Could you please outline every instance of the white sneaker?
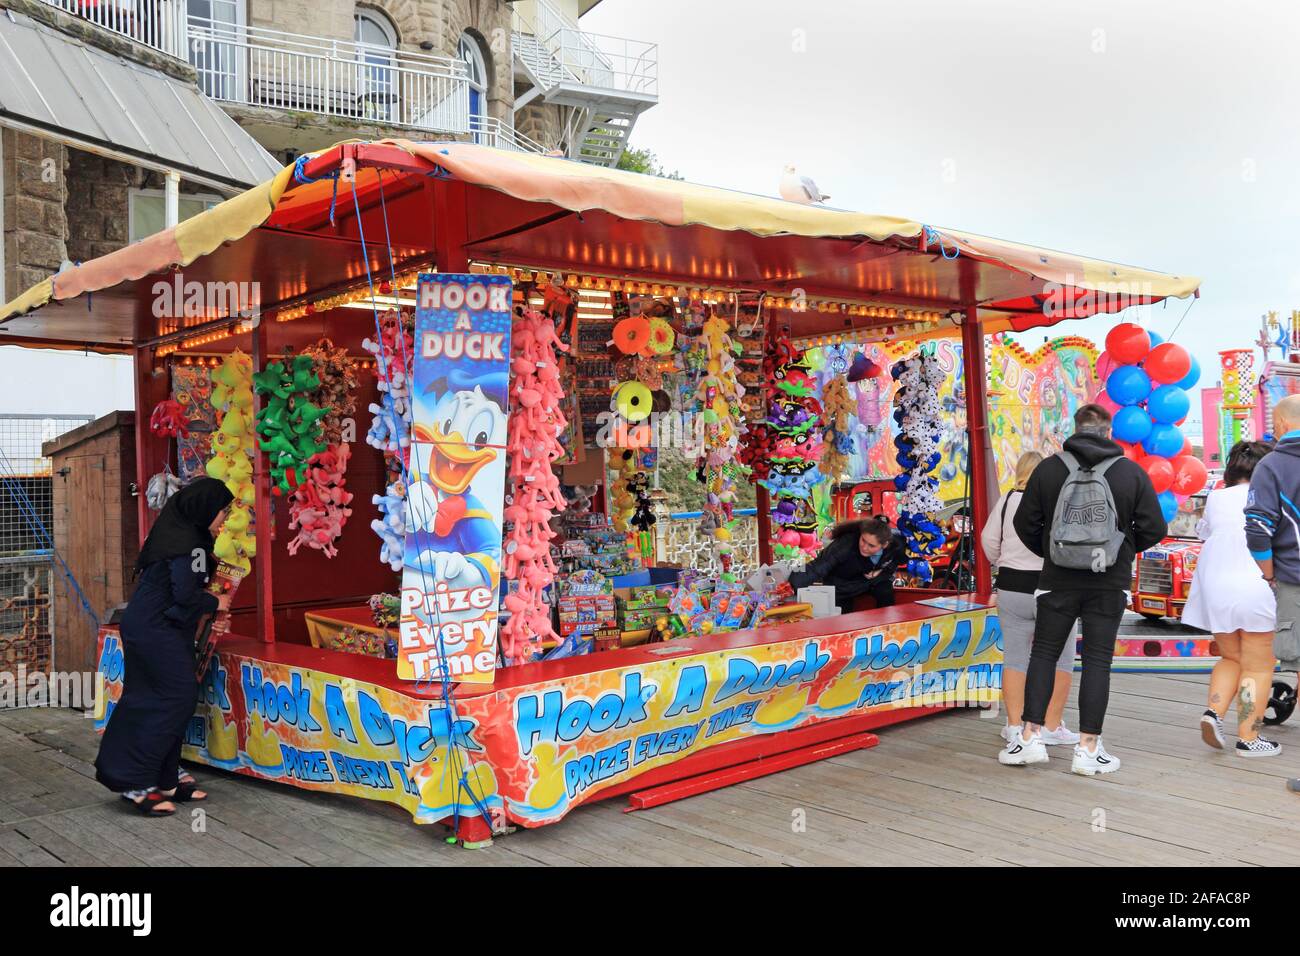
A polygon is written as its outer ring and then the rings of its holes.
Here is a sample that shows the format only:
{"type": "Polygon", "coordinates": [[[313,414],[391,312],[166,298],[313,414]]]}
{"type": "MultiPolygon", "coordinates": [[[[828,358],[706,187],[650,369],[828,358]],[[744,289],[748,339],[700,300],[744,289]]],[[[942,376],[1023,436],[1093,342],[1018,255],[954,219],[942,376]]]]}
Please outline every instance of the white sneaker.
{"type": "Polygon", "coordinates": [[[1249,758],[1256,757],[1269,757],[1279,755],[1283,749],[1280,744],[1258,736],[1255,740],[1248,741],[1238,740],[1235,746],[1236,756],[1249,758]]]}
{"type": "Polygon", "coordinates": [[[1121,766],[1121,761],[1107,752],[1104,747],[1100,738],[1098,738],[1095,751],[1090,752],[1081,744],[1075,746],[1071,770],[1073,773],[1090,776],[1100,774],[1111,773],[1119,770],[1121,766]]]}
{"type": "Polygon", "coordinates": [[[1000,731],[1000,735],[1005,742],[1010,743],[1015,737],[1019,735],[1022,729],[1022,725],[1004,725],[1000,731]]]}
{"type": "Polygon", "coordinates": [[[1007,747],[998,754],[998,761],[1004,765],[1019,766],[1049,761],[1049,755],[1038,733],[1032,734],[1028,741],[1023,737],[1021,732],[1017,732],[1016,737],[1009,742],[1007,747]]]}
{"type": "Polygon", "coordinates": [[[1204,742],[1212,748],[1221,750],[1226,747],[1226,740],[1224,735],[1222,719],[1212,709],[1207,709],[1200,720],[1201,734],[1204,742]]]}
{"type": "Polygon", "coordinates": [[[1080,740],[1079,734],[1073,732],[1062,722],[1058,728],[1054,730],[1043,729],[1042,734],[1043,743],[1048,746],[1059,745],[1077,745],[1080,740]]]}

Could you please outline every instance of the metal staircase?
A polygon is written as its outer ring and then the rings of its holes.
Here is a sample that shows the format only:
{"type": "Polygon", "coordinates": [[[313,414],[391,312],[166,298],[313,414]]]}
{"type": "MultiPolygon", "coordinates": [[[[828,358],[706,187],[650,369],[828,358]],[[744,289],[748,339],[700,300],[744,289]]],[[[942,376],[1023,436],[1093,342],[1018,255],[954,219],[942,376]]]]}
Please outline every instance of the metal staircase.
{"type": "Polygon", "coordinates": [[[657,45],[649,43],[586,33],[545,0],[533,0],[531,11],[535,19],[531,22],[515,7],[512,37],[515,80],[527,88],[515,99],[515,114],[535,101],[568,108],[564,132],[566,153],[570,158],[607,166],[617,166],[639,114],[657,103],[657,45]]]}

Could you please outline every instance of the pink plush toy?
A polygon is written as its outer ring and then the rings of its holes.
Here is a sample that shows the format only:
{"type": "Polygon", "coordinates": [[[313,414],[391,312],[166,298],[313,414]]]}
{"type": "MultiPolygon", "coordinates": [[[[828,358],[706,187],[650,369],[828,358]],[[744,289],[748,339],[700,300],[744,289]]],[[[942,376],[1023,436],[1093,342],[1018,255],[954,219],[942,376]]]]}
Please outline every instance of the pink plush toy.
{"type": "Polygon", "coordinates": [[[556,535],[550,526],[554,513],[567,507],[552,465],[564,452],[558,438],[568,422],[560,409],[564,396],[558,372],[556,350],[569,350],[558,338],[552,320],[534,310],[527,310],[516,316],[512,330],[511,393],[515,400],[510,420],[506,446],[510,479],[510,491],[504,517],[508,525],[503,551],[502,573],[514,584],[504,602],[511,615],[501,631],[503,649],[508,663],[524,663],[537,657],[542,641],[555,638],[544,591],[553,581],[557,569],[551,555],[550,540],[556,535]]]}
{"type": "Polygon", "coordinates": [[[296,529],[298,533],[286,546],[290,554],[294,555],[303,544],[321,551],[331,559],[338,553],[335,543],[341,534],[343,526],[352,512],[347,506],[354,496],[344,489],[347,464],[350,457],[350,445],[343,443],[328,448],[310,458],[305,480],[296,488],[290,501],[290,529],[296,529]]]}

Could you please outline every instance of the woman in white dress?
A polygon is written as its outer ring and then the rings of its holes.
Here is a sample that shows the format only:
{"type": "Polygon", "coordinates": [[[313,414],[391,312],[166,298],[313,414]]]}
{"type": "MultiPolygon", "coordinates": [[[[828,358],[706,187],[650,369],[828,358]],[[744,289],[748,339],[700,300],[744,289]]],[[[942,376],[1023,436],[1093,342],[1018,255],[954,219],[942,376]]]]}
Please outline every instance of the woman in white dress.
{"type": "Polygon", "coordinates": [[[1245,757],[1273,756],[1281,753],[1281,746],[1258,735],[1270,694],[1274,664],[1273,641],[1276,624],[1276,599],[1247,548],[1244,516],[1251,475],[1258,461],[1272,449],[1269,443],[1241,441],[1230,450],[1222,487],[1208,494],[1204,515],[1196,531],[1204,541],[1182,618],[1183,623],[1213,633],[1221,656],[1210,677],[1209,706],[1200,720],[1203,740],[1212,748],[1224,749],[1223,719],[1235,697],[1239,721],[1236,754],[1245,757]]]}

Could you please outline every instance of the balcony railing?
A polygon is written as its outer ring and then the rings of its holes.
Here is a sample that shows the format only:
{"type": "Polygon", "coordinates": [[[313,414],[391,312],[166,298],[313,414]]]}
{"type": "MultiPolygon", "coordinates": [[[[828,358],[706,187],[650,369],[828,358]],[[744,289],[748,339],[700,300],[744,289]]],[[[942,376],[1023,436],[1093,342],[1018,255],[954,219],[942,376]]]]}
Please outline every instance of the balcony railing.
{"type": "Polygon", "coordinates": [[[231,103],[329,115],[365,122],[376,122],[442,134],[470,134],[476,142],[504,149],[542,153],[545,148],[497,118],[470,116],[468,67],[461,59],[383,48],[355,42],[330,40],[197,17],[186,17],[186,0],[42,0],[47,4],[105,29],[191,63],[197,71],[199,87],[212,98],[231,103]]]}
{"type": "Polygon", "coordinates": [[[353,42],[337,41],[189,17],[187,57],[199,73],[199,87],[212,98],[240,104],[315,113],[444,133],[470,133],[468,67],[459,59],[394,50],[353,42]]]}
{"type": "Polygon", "coordinates": [[[184,58],[186,13],[186,0],[42,0],[47,5],[95,24],[109,31],[179,58],[184,58]]]}
{"type": "Polygon", "coordinates": [[[518,132],[508,124],[494,117],[472,116],[470,120],[470,132],[475,143],[501,149],[528,152],[543,153],[547,149],[543,145],[518,132]]]}
{"type": "Polygon", "coordinates": [[[512,19],[516,49],[540,46],[555,60],[549,67],[534,68],[542,83],[550,87],[555,81],[566,80],[585,86],[613,91],[657,96],[657,44],[591,33],[583,30],[545,0],[534,0],[535,23],[530,23],[516,10],[512,19]]]}

